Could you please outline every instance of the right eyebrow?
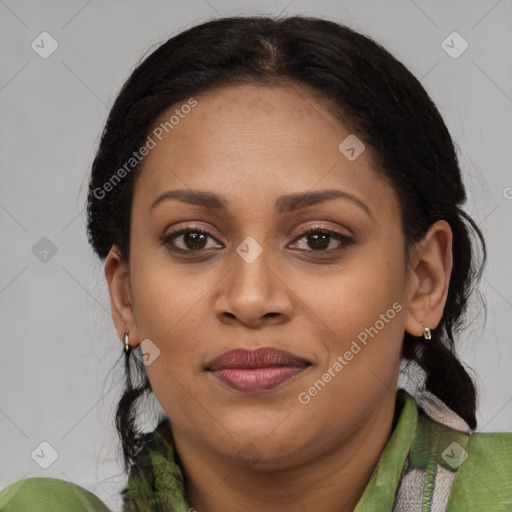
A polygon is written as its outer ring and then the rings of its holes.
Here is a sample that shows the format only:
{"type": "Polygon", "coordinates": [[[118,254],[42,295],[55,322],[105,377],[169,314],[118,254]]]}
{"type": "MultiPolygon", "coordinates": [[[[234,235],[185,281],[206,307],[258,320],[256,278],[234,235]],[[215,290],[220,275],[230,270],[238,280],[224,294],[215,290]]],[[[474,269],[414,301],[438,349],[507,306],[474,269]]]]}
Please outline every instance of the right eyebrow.
{"type": "Polygon", "coordinates": [[[228,203],[223,197],[213,193],[205,191],[195,190],[178,189],[168,191],[162,194],[154,201],[150,207],[150,212],[159,204],[166,200],[175,199],[187,203],[202,206],[209,209],[217,209],[226,210],[228,203]]]}

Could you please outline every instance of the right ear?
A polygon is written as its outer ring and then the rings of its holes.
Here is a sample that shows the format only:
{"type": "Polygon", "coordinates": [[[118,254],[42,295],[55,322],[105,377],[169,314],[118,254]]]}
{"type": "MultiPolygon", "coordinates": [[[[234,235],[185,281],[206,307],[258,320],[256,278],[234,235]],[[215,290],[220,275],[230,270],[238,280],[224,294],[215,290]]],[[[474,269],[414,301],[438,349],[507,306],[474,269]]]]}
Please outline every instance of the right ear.
{"type": "Polygon", "coordinates": [[[133,304],[130,280],[129,266],[123,259],[117,246],[113,245],[110,250],[106,258],[104,266],[104,270],[109,289],[112,314],[113,320],[120,340],[124,343],[125,332],[129,332],[130,346],[135,347],[139,343],[133,311],[133,304]]]}

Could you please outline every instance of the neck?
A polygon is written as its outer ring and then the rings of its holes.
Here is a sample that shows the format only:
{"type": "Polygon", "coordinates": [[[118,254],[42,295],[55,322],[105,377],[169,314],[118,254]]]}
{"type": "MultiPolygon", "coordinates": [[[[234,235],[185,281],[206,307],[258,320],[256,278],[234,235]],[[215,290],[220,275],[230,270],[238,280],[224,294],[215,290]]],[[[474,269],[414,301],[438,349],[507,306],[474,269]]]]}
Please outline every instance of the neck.
{"type": "Polygon", "coordinates": [[[294,466],[276,470],[259,470],[252,467],[227,462],[216,454],[208,453],[198,448],[196,444],[179,430],[174,430],[174,437],[185,475],[187,499],[197,512],[218,512],[227,510],[248,512],[265,510],[271,512],[317,510],[321,502],[323,512],[337,512],[352,511],[361,497],[382,452],[393,430],[395,407],[395,393],[389,393],[369,419],[347,439],[343,439],[315,458],[306,460],[294,466]]]}

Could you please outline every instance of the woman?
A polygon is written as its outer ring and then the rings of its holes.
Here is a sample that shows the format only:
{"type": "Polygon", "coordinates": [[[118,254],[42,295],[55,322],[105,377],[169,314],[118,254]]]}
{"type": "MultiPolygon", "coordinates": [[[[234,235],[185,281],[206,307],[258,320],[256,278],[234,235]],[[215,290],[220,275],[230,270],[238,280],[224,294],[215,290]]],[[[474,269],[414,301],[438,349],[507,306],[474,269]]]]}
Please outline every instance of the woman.
{"type": "MultiPolygon", "coordinates": [[[[460,330],[467,302],[485,261],[485,243],[476,223],[460,208],[467,199],[452,140],[436,107],[411,73],[378,44],[346,27],[316,18],[222,18],[188,29],[159,47],[134,70],[112,108],[93,164],[88,197],[88,231],[90,243],[104,263],[115,326],[124,346],[127,388],[119,404],[116,417],[129,481],[123,493],[125,511],[312,510],[332,511],[507,510],[512,506],[512,434],[476,434],[476,394],[473,382],[454,353],[455,334],[460,330]],[[165,412],[153,433],[142,434],[137,425],[136,402],[152,392],[165,412]],[[396,387],[402,360],[425,374],[425,385],[414,397],[396,387]],[[471,230],[482,244],[483,262],[476,262],[471,230]]],[[[106,510],[105,506],[87,490],[56,479],[33,478],[10,485],[1,495],[2,510],[21,510],[35,499],[60,510],[65,502],[83,510],[106,510]]]]}

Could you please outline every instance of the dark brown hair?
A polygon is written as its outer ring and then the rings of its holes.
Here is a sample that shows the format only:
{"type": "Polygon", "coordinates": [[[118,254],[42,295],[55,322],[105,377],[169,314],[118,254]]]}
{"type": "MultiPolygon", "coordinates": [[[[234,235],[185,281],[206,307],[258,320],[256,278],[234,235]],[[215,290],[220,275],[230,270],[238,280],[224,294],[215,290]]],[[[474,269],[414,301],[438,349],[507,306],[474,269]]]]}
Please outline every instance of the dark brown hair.
{"type": "MultiPolygon", "coordinates": [[[[466,194],[454,145],[443,119],[427,93],[417,79],[385,49],[371,39],[344,26],[325,20],[298,16],[279,19],[261,16],[216,19],[191,28],[167,40],[139,64],[123,86],[110,112],[92,168],[87,206],[89,242],[102,261],[113,245],[117,246],[125,262],[129,261],[130,220],[131,204],[137,165],[106,193],[104,186],[145,142],[156,119],[170,107],[202,92],[227,85],[247,83],[271,86],[292,82],[309,88],[329,102],[346,127],[372,148],[378,159],[378,169],[393,186],[401,203],[402,222],[406,247],[419,240],[434,222],[445,218],[453,232],[453,269],[443,317],[428,343],[407,333],[404,334],[403,356],[405,360],[414,361],[426,372],[425,388],[440,398],[472,427],[476,427],[476,392],[474,383],[455,354],[455,334],[462,329],[469,297],[481,274],[486,258],[485,242],[477,224],[460,208],[466,202],[466,194]],[[481,245],[481,263],[478,263],[472,240],[474,233],[481,245]]],[[[130,377],[130,363],[136,371],[136,385],[129,384],[117,407],[116,423],[121,439],[126,471],[141,447],[141,434],[136,424],[136,407],[140,397],[152,391],[143,364],[132,357],[126,364],[126,372],[130,377]]]]}

